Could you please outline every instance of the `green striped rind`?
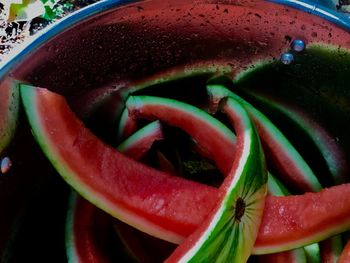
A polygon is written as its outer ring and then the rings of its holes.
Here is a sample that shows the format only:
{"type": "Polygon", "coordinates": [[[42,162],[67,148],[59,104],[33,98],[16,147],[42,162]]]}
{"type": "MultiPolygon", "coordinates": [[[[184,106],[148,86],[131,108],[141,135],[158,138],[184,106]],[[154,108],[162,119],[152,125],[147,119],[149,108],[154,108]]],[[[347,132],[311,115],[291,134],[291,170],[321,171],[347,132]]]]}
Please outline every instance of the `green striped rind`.
{"type": "Polygon", "coordinates": [[[76,203],[77,195],[76,193],[72,191],[71,194],[68,205],[67,212],[66,220],[65,235],[65,241],[66,249],[67,259],[69,263],[75,263],[79,262],[76,250],[75,251],[74,228],[74,215],[76,203]]]}
{"type": "Polygon", "coordinates": [[[10,143],[15,133],[16,128],[18,120],[19,106],[20,99],[19,98],[19,84],[15,81],[11,79],[6,79],[0,85],[0,96],[3,96],[7,98],[7,102],[6,105],[1,105],[0,108],[6,111],[6,116],[2,116],[6,118],[0,119],[0,155],[10,143]]]}
{"type": "Polygon", "coordinates": [[[124,152],[133,147],[146,136],[148,136],[156,133],[159,132],[161,133],[161,125],[159,121],[158,120],[150,123],[145,126],[139,130],[137,131],[121,143],[117,148],[118,151],[124,152]]]}
{"type": "Polygon", "coordinates": [[[221,85],[215,84],[207,84],[207,91],[211,101],[212,101],[214,106],[219,104],[217,103],[221,98],[229,96],[235,99],[242,104],[251,116],[262,126],[267,130],[269,134],[273,135],[275,140],[281,145],[287,154],[291,162],[296,166],[303,178],[307,183],[310,190],[316,191],[320,191],[322,187],[317,178],[308,165],[302,157],[293,146],[289,141],[281,132],[266,116],[256,109],[250,104],[240,97],[225,87],[221,85]]]}
{"type": "MultiPolygon", "coordinates": [[[[240,119],[240,125],[244,127],[242,148],[237,151],[240,155],[236,157],[237,167],[233,168],[230,175],[226,178],[220,189],[224,194],[218,206],[213,212],[209,219],[208,225],[204,225],[205,229],[199,229],[200,232],[198,237],[187,251],[178,259],[174,253],[166,262],[246,262],[251,253],[258,231],[263,212],[267,186],[266,182],[267,178],[263,154],[258,135],[247,114],[243,107],[235,100],[230,98],[225,102],[224,111],[228,114],[238,115],[240,119]],[[235,206],[240,197],[244,200],[246,207],[243,215],[238,221],[235,215],[235,206]]],[[[191,244],[191,235],[188,239],[191,244]]]]}

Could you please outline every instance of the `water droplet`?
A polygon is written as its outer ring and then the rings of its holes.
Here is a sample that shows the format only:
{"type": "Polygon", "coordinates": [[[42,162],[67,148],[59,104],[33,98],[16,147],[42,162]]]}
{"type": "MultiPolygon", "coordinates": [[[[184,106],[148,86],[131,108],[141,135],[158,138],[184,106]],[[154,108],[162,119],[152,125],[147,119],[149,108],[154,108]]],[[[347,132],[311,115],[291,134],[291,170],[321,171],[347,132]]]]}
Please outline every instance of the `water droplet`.
{"type": "Polygon", "coordinates": [[[289,53],[285,53],[281,56],[280,60],[283,64],[287,65],[291,64],[294,60],[294,58],[293,54],[289,53]]]}
{"type": "Polygon", "coordinates": [[[6,174],[10,169],[12,165],[12,163],[9,157],[4,157],[1,161],[1,172],[2,174],[6,174]]]}
{"type": "Polygon", "coordinates": [[[291,46],[294,51],[299,52],[303,51],[305,48],[305,43],[304,41],[299,39],[295,39],[295,41],[294,39],[291,46]]]}

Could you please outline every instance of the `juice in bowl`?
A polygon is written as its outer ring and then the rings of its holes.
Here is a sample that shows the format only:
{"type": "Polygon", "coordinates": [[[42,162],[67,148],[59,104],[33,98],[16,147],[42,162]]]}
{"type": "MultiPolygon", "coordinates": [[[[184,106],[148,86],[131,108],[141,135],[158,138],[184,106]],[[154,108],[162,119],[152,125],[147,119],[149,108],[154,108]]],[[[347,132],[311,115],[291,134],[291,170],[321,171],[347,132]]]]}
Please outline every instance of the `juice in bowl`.
{"type": "Polygon", "coordinates": [[[304,2],[230,1],[103,1],[68,17],[36,38],[1,67],[1,133],[1,153],[2,165],[0,206],[2,210],[0,242],[2,261],[15,262],[31,259],[54,262],[160,262],[165,260],[201,262],[225,261],[278,262],[306,262],[312,258],[337,260],[346,242],[346,232],[350,227],[350,209],[347,203],[350,150],[349,130],[350,92],[347,88],[350,68],[350,38],[348,17],[326,7],[304,2]],[[216,216],[222,210],[221,218],[231,211],[228,227],[218,231],[222,223],[216,216]],[[91,135],[75,120],[76,115],[98,138],[91,135]],[[280,180],[287,191],[277,183],[272,187],[273,178],[280,180]],[[314,244],[314,252],[310,252],[309,244],[314,244]],[[127,153],[128,146],[137,148],[127,153]],[[292,197],[271,197],[284,194],[292,197]],[[64,96],[64,100],[50,92],[64,96]]]}

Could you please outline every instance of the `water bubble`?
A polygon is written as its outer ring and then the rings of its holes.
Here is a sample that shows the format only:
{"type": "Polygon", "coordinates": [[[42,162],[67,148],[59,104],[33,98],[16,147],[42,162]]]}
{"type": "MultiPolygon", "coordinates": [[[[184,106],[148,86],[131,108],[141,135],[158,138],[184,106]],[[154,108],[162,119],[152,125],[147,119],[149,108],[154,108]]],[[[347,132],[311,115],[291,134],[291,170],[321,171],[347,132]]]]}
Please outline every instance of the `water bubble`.
{"type": "Polygon", "coordinates": [[[2,174],[6,174],[10,169],[12,165],[12,163],[9,157],[4,157],[1,161],[1,172],[2,174]]]}
{"type": "Polygon", "coordinates": [[[304,41],[299,39],[294,39],[291,45],[291,46],[294,51],[299,52],[303,51],[305,48],[305,43],[304,41]]]}
{"type": "Polygon", "coordinates": [[[293,54],[289,53],[285,53],[281,56],[280,60],[283,64],[287,65],[291,64],[294,60],[294,58],[293,54]]]}

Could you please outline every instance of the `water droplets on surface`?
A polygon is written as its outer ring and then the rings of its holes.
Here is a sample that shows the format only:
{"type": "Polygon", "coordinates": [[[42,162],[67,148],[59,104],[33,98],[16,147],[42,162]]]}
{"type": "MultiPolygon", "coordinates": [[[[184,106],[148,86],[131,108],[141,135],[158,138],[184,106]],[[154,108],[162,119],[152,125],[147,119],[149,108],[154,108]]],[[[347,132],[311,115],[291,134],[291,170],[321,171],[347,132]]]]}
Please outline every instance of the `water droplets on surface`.
{"type": "Polygon", "coordinates": [[[306,45],[305,46],[305,42],[303,40],[299,39],[295,39],[295,41],[294,39],[291,45],[292,50],[298,52],[300,52],[304,50],[306,45]]]}
{"type": "Polygon", "coordinates": [[[287,65],[291,64],[294,60],[294,57],[292,53],[283,53],[280,59],[280,60],[283,64],[287,65]]]}
{"type": "Polygon", "coordinates": [[[6,174],[10,169],[12,165],[11,159],[8,157],[4,157],[1,161],[1,172],[2,174],[6,174]]]}

